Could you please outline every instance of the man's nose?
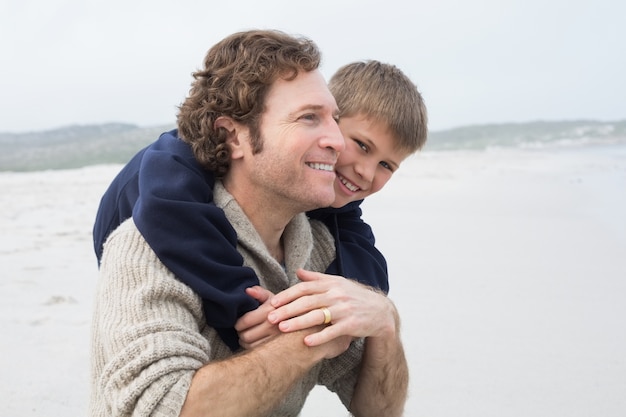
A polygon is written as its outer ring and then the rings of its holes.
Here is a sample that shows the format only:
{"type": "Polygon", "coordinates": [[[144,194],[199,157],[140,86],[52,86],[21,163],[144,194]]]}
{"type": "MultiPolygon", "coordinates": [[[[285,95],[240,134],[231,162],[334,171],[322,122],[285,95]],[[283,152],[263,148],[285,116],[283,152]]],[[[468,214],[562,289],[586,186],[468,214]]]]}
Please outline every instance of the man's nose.
{"type": "Polygon", "coordinates": [[[345,141],[343,136],[335,119],[331,117],[331,120],[326,123],[325,133],[322,138],[321,142],[321,146],[327,148],[333,149],[338,153],[342,152],[345,148],[345,141]]]}

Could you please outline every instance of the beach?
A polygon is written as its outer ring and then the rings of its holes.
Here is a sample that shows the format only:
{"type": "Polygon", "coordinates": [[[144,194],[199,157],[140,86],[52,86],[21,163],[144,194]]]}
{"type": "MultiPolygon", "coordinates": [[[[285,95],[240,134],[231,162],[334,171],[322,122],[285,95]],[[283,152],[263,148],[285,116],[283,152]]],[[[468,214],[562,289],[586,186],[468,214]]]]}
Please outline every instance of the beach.
{"type": "MultiPolygon", "coordinates": [[[[396,303],[402,319],[402,333],[412,381],[405,415],[436,417],[590,416],[619,417],[626,415],[626,334],[623,330],[626,303],[626,144],[463,151],[422,152],[406,161],[383,190],[363,203],[364,219],[373,226],[378,246],[388,259],[391,288],[389,296],[396,303]]],[[[48,415],[78,416],[87,414],[91,308],[98,271],[90,234],[99,199],[121,165],[108,165],[69,170],[18,173],[0,172],[0,266],[0,323],[4,334],[0,341],[1,392],[3,415],[18,417],[48,415]]],[[[337,400],[322,388],[315,388],[301,416],[348,416],[337,400]]]]}

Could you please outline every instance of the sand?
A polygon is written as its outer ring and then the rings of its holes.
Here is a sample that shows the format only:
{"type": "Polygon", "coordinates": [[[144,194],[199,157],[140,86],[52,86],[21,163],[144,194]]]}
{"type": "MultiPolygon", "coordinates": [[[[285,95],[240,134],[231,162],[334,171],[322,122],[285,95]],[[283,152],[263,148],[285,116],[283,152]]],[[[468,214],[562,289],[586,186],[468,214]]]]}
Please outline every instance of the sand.
{"type": "MultiPolygon", "coordinates": [[[[364,204],[365,218],[374,228],[379,246],[388,258],[391,283],[391,297],[396,303],[403,319],[403,337],[411,373],[410,397],[406,409],[406,416],[509,416],[623,416],[626,412],[626,333],[623,325],[626,310],[626,145],[556,149],[496,150],[473,152],[424,152],[406,162],[387,187],[364,204]]],[[[100,195],[121,166],[96,166],[75,170],[26,173],[0,173],[0,325],[4,332],[0,342],[0,396],[3,400],[3,415],[18,417],[48,415],[87,415],[89,325],[97,271],[90,230],[100,195]]],[[[321,388],[313,391],[302,416],[347,416],[334,397],[321,388]]]]}

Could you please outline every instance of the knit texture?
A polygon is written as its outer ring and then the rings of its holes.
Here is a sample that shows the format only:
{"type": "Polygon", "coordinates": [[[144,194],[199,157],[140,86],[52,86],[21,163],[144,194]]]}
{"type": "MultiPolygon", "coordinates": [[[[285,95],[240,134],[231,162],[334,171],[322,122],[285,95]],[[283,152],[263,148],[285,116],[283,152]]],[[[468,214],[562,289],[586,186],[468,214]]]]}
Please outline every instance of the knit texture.
{"type": "MultiPolygon", "coordinates": [[[[92,331],[92,362],[90,416],[177,416],[181,409],[195,371],[211,361],[227,358],[233,354],[212,327],[207,326],[201,300],[196,293],[178,279],[159,260],[137,229],[132,218],[121,224],[111,235],[105,244],[94,308],[92,331]]],[[[238,249],[244,257],[244,264],[255,269],[264,287],[276,293],[298,282],[295,272],[299,267],[323,272],[335,256],[334,240],[322,223],[308,220],[304,214],[296,216],[284,232],[285,268],[270,256],[259,236],[234,199],[218,182],[215,188],[215,203],[223,209],[238,234],[238,249]]],[[[319,382],[338,394],[345,406],[349,404],[356,380],[363,345],[359,340],[338,358],[318,364],[288,394],[272,415],[277,416],[297,416],[310,390],[319,382]]]]}

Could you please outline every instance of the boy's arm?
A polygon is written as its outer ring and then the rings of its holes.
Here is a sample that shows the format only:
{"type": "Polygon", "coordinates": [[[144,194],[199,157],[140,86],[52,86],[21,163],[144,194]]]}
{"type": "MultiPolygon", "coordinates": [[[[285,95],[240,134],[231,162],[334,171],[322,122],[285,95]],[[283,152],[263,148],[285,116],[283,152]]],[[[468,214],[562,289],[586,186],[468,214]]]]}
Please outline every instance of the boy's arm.
{"type": "Polygon", "coordinates": [[[238,337],[233,327],[238,317],[258,307],[258,302],[246,294],[245,288],[258,284],[258,279],[252,269],[243,266],[243,259],[236,249],[236,233],[221,210],[213,204],[213,175],[198,164],[189,146],[173,134],[165,134],[146,150],[140,165],[138,179],[139,197],[133,211],[133,217],[138,229],[163,263],[183,282],[192,288],[202,299],[207,323],[218,330],[223,340],[234,350],[238,347],[238,337]]]}
{"type": "Polygon", "coordinates": [[[101,198],[94,223],[93,232],[93,239],[95,252],[99,267],[102,257],[104,244],[110,233],[114,230],[124,221],[132,216],[132,211],[139,194],[138,185],[138,175],[140,163],[147,148],[144,148],[135,155],[120,171],[115,177],[101,198]]]}

